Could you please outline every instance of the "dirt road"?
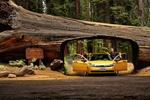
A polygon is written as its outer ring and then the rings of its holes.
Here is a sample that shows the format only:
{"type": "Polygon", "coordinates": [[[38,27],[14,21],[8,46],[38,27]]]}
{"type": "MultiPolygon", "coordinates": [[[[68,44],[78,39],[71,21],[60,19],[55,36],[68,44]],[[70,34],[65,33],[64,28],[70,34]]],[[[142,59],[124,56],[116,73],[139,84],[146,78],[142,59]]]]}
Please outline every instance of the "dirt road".
{"type": "Polygon", "coordinates": [[[18,80],[15,81],[11,80],[5,81],[7,80],[0,81],[0,100],[64,100],[62,99],[69,100],[75,100],[79,99],[86,100],[98,100],[96,99],[106,100],[150,100],[150,77],[146,77],[128,76],[108,76],[102,77],[104,76],[99,77],[95,77],[91,76],[92,77],[85,77],[77,79],[56,80],[29,80],[20,81],[18,80]]]}

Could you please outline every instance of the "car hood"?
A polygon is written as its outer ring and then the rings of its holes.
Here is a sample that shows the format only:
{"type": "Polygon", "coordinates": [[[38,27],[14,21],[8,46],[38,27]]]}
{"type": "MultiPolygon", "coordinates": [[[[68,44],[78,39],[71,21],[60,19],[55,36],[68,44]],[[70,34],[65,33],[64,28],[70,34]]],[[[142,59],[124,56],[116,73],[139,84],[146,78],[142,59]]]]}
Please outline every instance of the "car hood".
{"type": "Polygon", "coordinates": [[[114,64],[114,61],[106,60],[107,61],[101,60],[98,60],[94,61],[89,61],[89,63],[93,65],[93,64],[100,65],[109,65],[114,64]]]}

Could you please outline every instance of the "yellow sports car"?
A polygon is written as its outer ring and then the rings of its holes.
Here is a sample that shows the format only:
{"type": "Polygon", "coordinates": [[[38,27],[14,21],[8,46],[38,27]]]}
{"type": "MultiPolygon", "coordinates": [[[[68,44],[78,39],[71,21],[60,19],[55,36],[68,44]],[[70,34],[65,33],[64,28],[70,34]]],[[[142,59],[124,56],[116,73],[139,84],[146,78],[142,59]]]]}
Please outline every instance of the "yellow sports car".
{"type": "Polygon", "coordinates": [[[127,62],[128,64],[127,60],[123,60],[121,56],[118,54],[113,60],[110,55],[106,53],[101,53],[103,54],[90,54],[86,56],[88,57],[84,57],[83,55],[78,54],[74,55],[72,65],[74,73],[75,72],[85,72],[87,74],[97,73],[106,72],[117,73],[117,75],[119,71],[123,71],[127,70],[127,62]]]}

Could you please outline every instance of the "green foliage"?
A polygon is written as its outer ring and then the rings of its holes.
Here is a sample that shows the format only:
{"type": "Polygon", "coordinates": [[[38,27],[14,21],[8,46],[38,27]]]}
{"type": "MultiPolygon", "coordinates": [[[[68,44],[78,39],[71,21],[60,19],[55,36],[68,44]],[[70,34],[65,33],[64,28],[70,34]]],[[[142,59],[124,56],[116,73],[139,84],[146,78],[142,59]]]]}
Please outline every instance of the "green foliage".
{"type": "Polygon", "coordinates": [[[20,59],[20,60],[13,61],[9,61],[9,65],[16,66],[24,66],[25,64],[25,60],[24,59],[20,59]]]}
{"type": "Polygon", "coordinates": [[[89,11],[89,1],[91,0],[81,0],[81,6],[82,4],[81,9],[81,14],[80,19],[85,20],[90,20],[89,11]]]}
{"type": "Polygon", "coordinates": [[[92,3],[98,4],[103,3],[109,1],[107,0],[91,0],[92,3]]]}
{"type": "MultiPolygon", "coordinates": [[[[141,16],[141,12],[139,8],[139,0],[80,0],[80,17],[78,17],[78,19],[96,21],[110,23],[115,23],[119,24],[132,25],[139,26],[143,25],[146,26],[150,26],[150,2],[147,0],[143,0],[144,8],[142,9],[144,9],[142,13],[144,13],[144,20],[141,16]]],[[[76,8],[75,1],[77,0],[46,0],[47,6],[47,13],[53,15],[68,17],[72,18],[76,18],[75,9],[76,8]]],[[[43,9],[42,2],[44,0],[12,0],[14,1],[25,8],[35,12],[42,13],[43,13],[43,9]]]]}
{"type": "Polygon", "coordinates": [[[103,52],[103,44],[104,44],[102,39],[95,39],[93,40],[94,48],[96,53],[103,52]]]}
{"type": "Polygon", "coordinates": [[[3,64],[0,63],[0,71],[4,71],[7,70],[7,67],[3,64]]]}
{"type": "Polygon", "coordinates": [[[118,48],[117,46],[118,50],[118,51],[122,52],[126,52],[124,53],[128,52],[129,46],[130,46],[128,42],[121,42],[117,41],[120,42],[118,44],[118,48]]]}
{"type": "Polygon", "coordinates": [[[71,54],[75,54],[76,52],[76,42],[74,41],[72,41],[68,43],[69,49],[69,53],[71,54]]]}
{"type": "Polygon", "coordinates": [[[127,24],[125,25],[129,24],[128,25],[130,24],[128,12],[126,11],[124,7],[120,6],[115,6],[110,8],[111,10],[111,15],[113,19],[114,23],[121,24],[119,23],[123,24],[127,24]]]}
{"type": "Polygon", "coordinates": [[[59,16],[72,17],[74,18],[75,14],[73,11],[74,11],[74,4],[73,0],[63,0],[65,1],[60,0],[56,0],[52,2],[52,6],[53,5],[51,9],[51,13],[49,13],[55,15],[59,16]]]}

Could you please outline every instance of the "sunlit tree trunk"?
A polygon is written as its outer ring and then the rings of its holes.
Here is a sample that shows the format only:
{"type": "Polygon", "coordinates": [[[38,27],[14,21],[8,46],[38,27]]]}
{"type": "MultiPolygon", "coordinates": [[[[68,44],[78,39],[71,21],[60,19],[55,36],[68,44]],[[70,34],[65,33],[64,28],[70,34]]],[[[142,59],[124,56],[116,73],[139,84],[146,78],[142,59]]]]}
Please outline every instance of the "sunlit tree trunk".
{"type": "Polygon", "coordinates": [[[46,0],[42,0],[42,12],[46,14],[47,12],[47,7],[46,0]]]}

